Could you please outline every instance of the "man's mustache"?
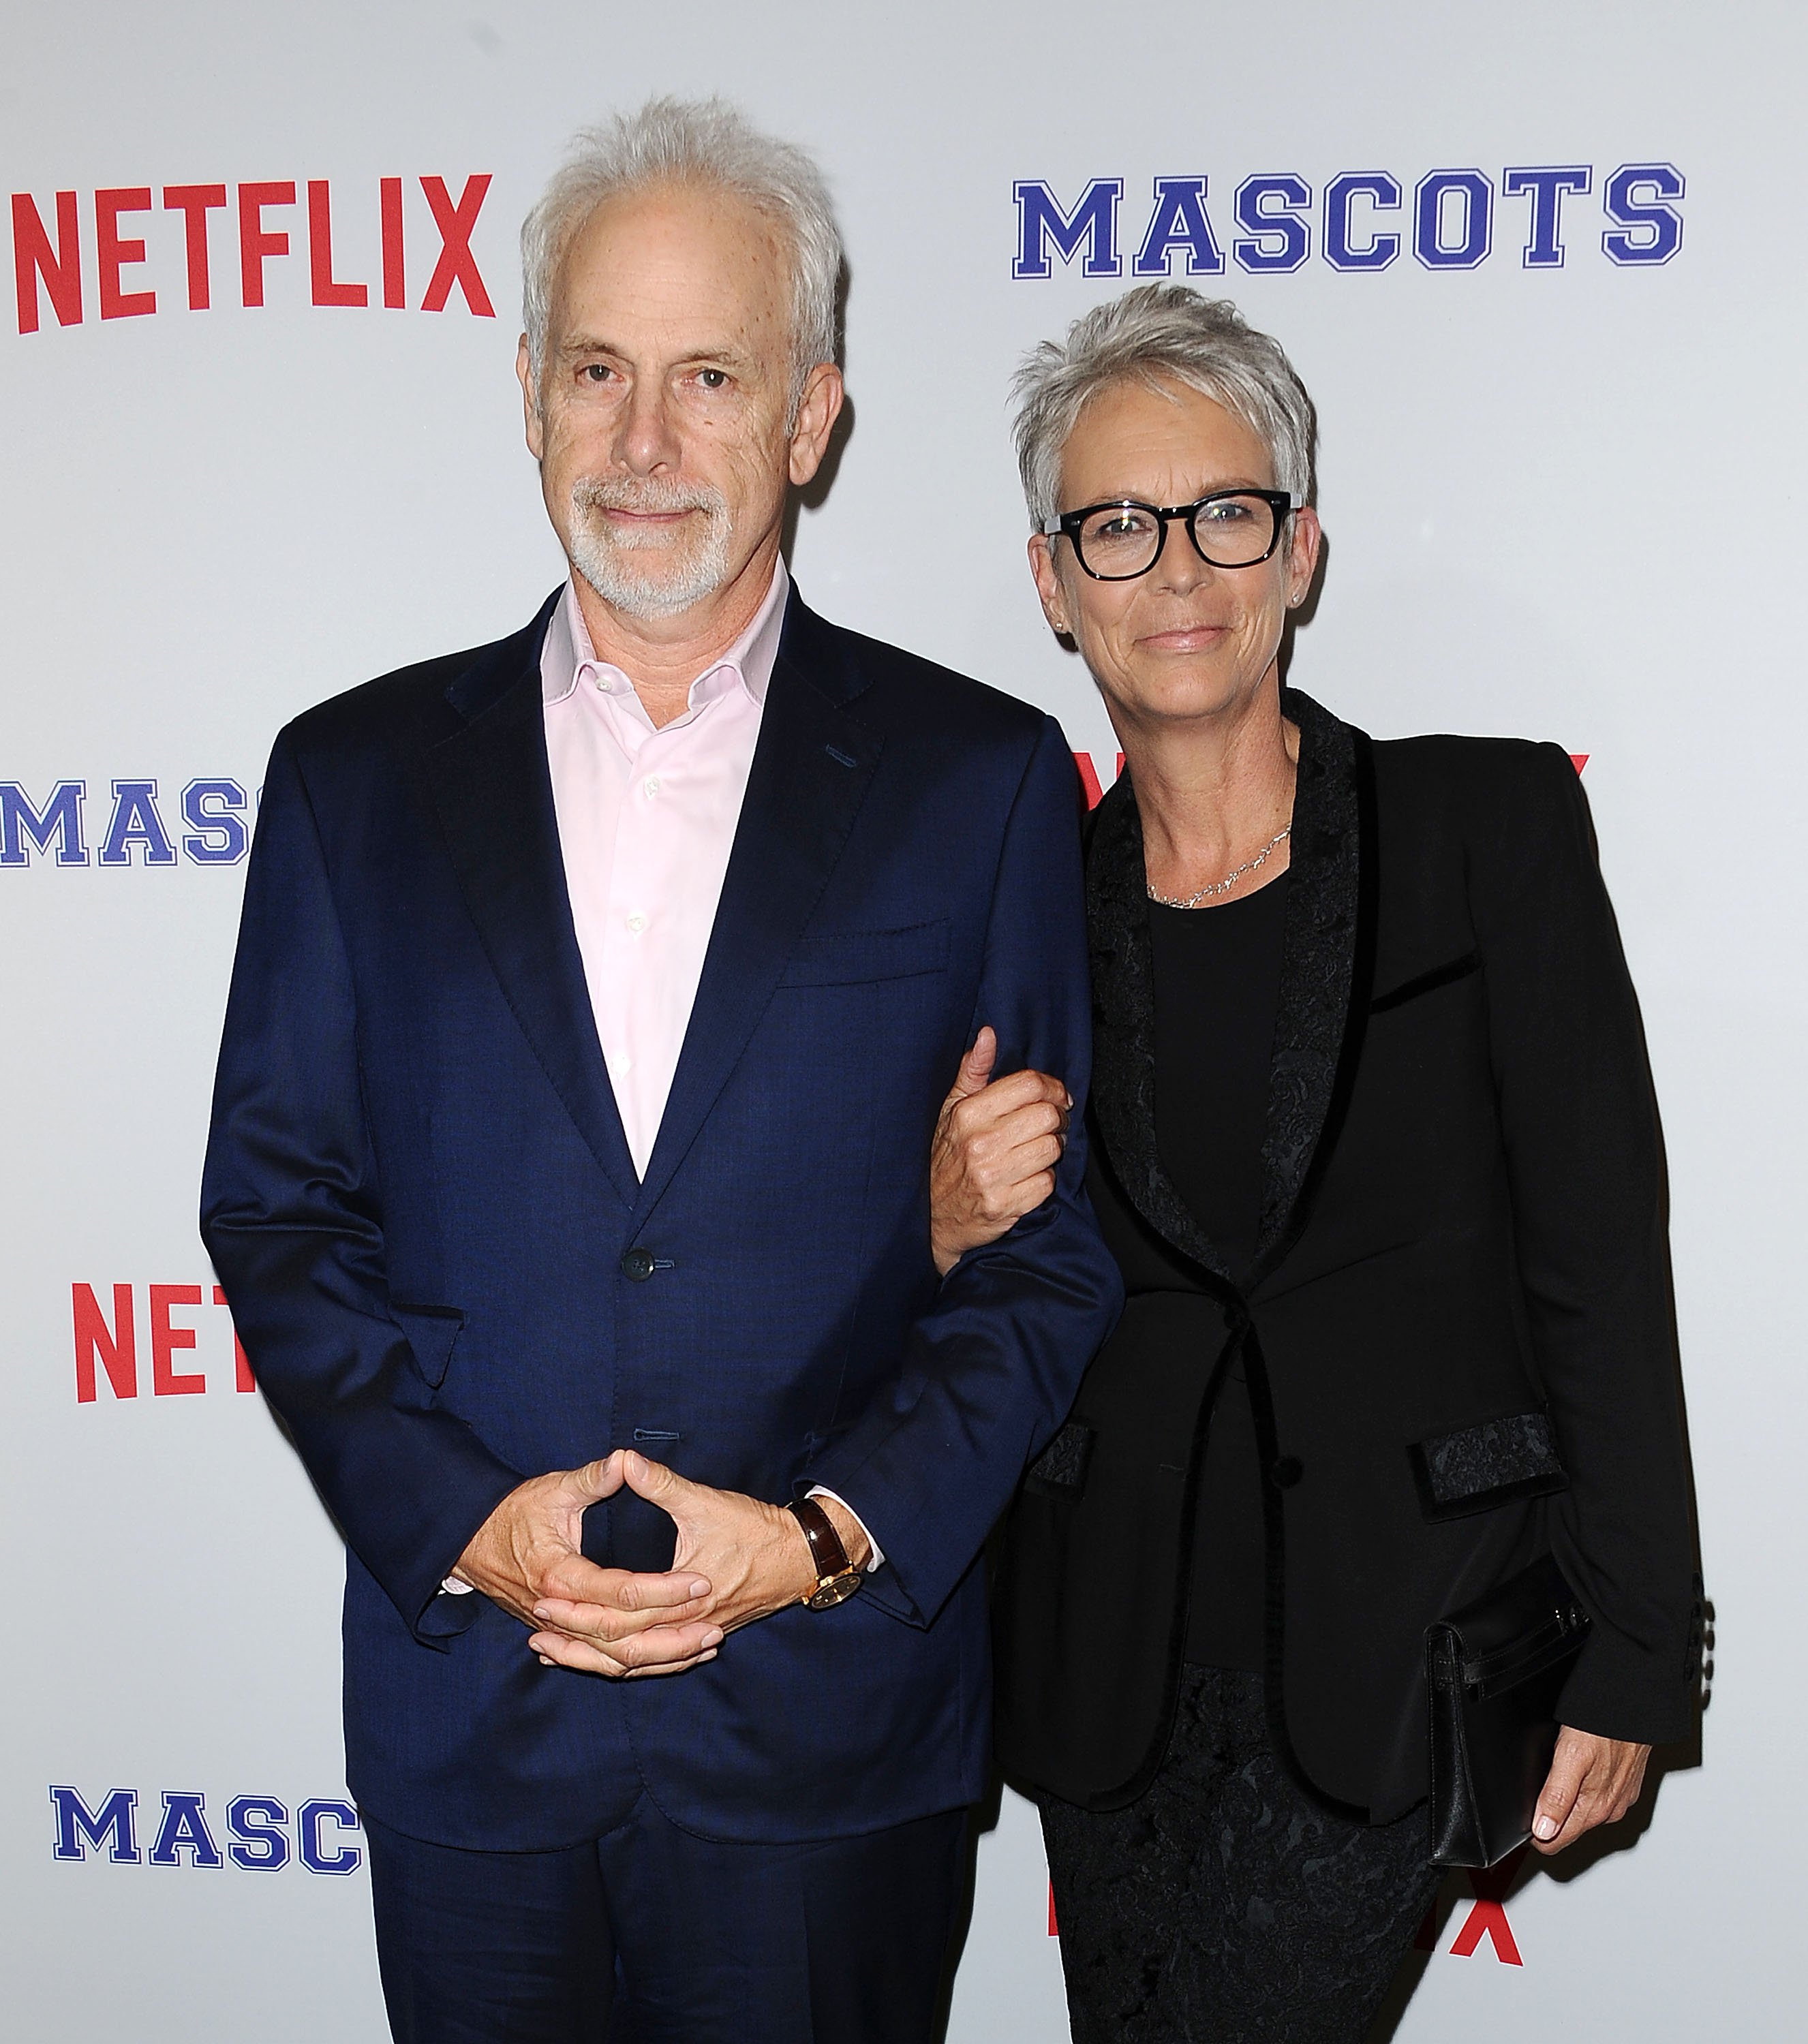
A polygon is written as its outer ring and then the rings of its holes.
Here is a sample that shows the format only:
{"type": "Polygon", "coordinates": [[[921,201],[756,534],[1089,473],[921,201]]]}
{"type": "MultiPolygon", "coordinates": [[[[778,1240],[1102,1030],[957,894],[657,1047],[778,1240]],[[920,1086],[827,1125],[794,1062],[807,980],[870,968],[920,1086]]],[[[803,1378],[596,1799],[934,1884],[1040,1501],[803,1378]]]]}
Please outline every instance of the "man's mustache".
{"type": "Polygon", "coordinates": [[[713,486],[699,483],[681,483],[656,478],[581,478],[574,484],[571,498],[576,510],[614,510],[641,514],[668,514],[699,510],[714,518],[725,515],[728,508],[724,494],[713,486]]]}

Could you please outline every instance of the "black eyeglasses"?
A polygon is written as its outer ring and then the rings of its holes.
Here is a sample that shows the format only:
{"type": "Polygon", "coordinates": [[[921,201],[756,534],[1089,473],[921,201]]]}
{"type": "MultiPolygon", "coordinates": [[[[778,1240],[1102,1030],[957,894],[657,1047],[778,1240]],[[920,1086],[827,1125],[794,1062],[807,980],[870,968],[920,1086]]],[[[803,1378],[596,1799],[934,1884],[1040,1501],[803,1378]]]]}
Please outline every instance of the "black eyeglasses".
{"type": "Polygon", "coordinates": [[[1287,516],[1303,505],[1302,495],[1283,491],[1239,490],[1212,492],[1191,505],[1163,509],[1133,500],[1120,500],[1085,507],[1046,521],[1041,529],[1045,537],[1068,536],[1082,569],[1096,580],[1119,581],[1134,578],[1151,571],[1161,556],[1171,522],[1183,521],[1199,557],[1216,567],[1229,568],[1257,565],[1273,555],[1287,516]]]}

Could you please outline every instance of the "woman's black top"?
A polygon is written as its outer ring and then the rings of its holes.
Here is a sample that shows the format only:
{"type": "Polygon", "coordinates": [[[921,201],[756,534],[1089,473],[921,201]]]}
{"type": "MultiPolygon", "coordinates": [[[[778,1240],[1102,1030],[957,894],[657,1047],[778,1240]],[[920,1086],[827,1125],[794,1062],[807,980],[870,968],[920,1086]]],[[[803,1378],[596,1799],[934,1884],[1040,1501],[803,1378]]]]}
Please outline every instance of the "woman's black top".
{"type": "MultiPolygon", "coordinates": [[[[1265,1128],[1287,885],[1286,874],[1236,901],[1194,910],[1149,904],[1154,1005],[1156,1135],[1161,1163],[1202,1231],[1224,1250],[1239,1284],[1247,1284],[1259,1219],[1260,1155],[1265,1128]]],[[[1259,1673],[1264,1668],[1264,1538],[1259,1467],[1245,1381],[1239,1358],[1221,1387],[1211,1415],[1197,1526],[1186,1652],[1188,1660],[1259,1673]]]]}

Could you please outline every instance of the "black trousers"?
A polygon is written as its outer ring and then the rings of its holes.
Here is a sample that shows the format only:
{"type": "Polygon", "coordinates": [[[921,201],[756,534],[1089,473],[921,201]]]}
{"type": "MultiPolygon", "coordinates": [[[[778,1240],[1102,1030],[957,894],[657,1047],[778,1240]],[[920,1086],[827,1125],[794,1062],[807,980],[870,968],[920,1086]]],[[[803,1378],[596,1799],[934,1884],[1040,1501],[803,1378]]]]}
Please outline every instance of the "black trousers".
{"type": "Polygon", "coordinates": [[[1075,2044],[1239,2044],[1239,2040],[1285,2040],[1285,2044],[1360,2044],[1437,1888],[1422,1807],[1393,1824],[1365,1827],[1337,1818],[1299,1788],[1275,1755],[1266,1733],[1260,1677],[1201,1666],[1187,1668],[1169,1749],[1153,1785],[1137,1802],[1118,1812],[1093,1814],[1048,1797],[1042,1811],[1075,2044]]]}
{"type": "Polygon", "coordinates": [[[672,1825],[642,1794],[625,1821],[599,1841],[555,1852],[471,1852],[408,1838],[366,1816],[380,1974],[396,2044],[928,2044],[961,1886],[964,1809],[858,1837],[791,1846],[705,1841],[672,1825]]]}

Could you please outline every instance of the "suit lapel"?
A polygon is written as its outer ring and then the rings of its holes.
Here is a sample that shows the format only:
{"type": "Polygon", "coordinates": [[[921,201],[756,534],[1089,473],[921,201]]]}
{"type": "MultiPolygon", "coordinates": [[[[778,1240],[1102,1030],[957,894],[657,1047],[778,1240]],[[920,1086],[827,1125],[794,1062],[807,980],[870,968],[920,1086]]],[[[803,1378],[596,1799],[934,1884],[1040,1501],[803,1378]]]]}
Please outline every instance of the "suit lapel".
{"type": "Polygon", "coordinates": [[[494,649],[451,686],[446,699],[464,721],[425,755],[426,774],[466,905],[510,1009],[567,1110],[624,1204],[632,1207],[640,1192],[600,1048],[568,899],[548,766],[539,655],[556,594],[528,628],[494,649]]]}
{"type": "Polygon", "coordinates": [[[1282,710],[1301,730],[1279,988],[1261,1171],[1262,1206],[1254,1263],[1256,1282],[1279,1261],[1304,1228],[1314,1184],[1332,1150],[1353,1082],[1372,988],[1376,855],[1373,826],[1372,771],[1368,738],[1297,691],[1286,690],[1282,710]]]}
{"type": "Polygon", "coordinates": [[[659,1200],[698,1134],[767,1007],[787,962],[842,851],[883,748],[879,737],[851,717],[843,705],[864,686],[841,636],[807,610],[794,590],[790,597],[748,786],[688,1028],[638,1203],[644,1212],[659,1200]]]}
{"type": "MultiPolygon", "coordinates": [[[[1262,1200],[1252,1285],[1275,1266],[1303,1228],[1317,1168],[1330,1151],[1353,1078],[1371,976],[1375,861],[1368,740],[1302,695],[1286,691],[1283,709],[1302,731],[1275,1039],[1260,1176],[1262,1200]]],[[[1141,824],[1130,779],[1125,775],[1095,811],[1087,860],[1088,917],[1095,1005],[1093,1108],[1104,1150],[1125,1194],[1149,1224],[1196,1265],[1228,1285],[1235,1282],[1225,1251],[1205,1235],[1160,1162],[1155,1124],[1154,987],[1141,824]]]]}
{"type": "Polygon", "coordinates": [[[1087,863],[1087,919],[1094,1009],[1092,1108],[1108,1163],[1133,1207],[1174,1247],[1228,1286],[1234,1282],[1223,1251],[1205,1235],[1160,1161],[1155,1122],[1155,1012],[1153,970],[1141,824],[1130,778],[1122,775],[1094,813],[1087,863]]]}

